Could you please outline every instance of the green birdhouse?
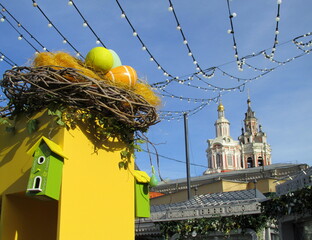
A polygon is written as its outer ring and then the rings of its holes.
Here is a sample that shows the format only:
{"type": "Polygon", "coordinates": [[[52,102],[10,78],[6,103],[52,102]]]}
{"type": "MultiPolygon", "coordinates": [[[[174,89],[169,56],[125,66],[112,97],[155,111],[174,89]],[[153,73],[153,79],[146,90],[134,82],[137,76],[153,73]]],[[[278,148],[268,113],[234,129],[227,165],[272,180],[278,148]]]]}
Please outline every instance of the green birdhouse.
{"type": "Polygon", "coordinates": [[[62,171],[64,159],[65,157],[62,151],[61,147],[52,141],[42,136],[36,143],[27,153],[33,155],[33,164],[31,170],[26,193],[27,195],[32,196],[43,199],[52,199],[59,200],[60,192],[62,177],[62,171]]]}
{"type": "Polygon", "coordinates": [[[135,170],[134,172],[135,182],[135,215],[137,218],[142,217],[146,217],[144,218],[150,217],[150,207],[149,190],[149,186],[150,178],[146,172],[142,171],[135,170]]]}

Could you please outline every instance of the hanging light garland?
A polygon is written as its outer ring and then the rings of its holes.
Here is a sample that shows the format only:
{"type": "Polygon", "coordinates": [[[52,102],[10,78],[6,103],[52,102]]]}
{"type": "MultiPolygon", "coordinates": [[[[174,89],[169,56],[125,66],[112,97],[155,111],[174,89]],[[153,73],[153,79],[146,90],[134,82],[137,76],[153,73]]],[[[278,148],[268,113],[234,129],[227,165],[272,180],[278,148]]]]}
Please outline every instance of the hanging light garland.
{"type": "MultiPolygon", "coordinates": [[[[2,7],[2,12],[3,12],[7,13],[16,23],[18,28],[19,27],[22,28],[30,37],[32,39],[38,44],[40,45],[43,51],[45,51],[49,52],[49,51],[44,45],[39,42],[37,38],[28,31],[21,23],[21,22],[16,19],[13,15],[14,14],[11,14],[9,10],[7,10],[0,2],[1,9],[2,7]]],[[[0,19],[6,19],[6,18],[2,13],[2,18],[0,19]]],[[[1,22],[3,22],[2,20],[1,22]]]]}
{"type": "Polygon", "coordinates": [[[227,33],[232,35],[233,44],[234,56],[235,57],[238,68],[239,71],[243,71],[243,63],[239,58],[238,49],[236,41],[234,28],[233,19],[238,15],[234,12],[232,13],[230,6],[229,0],[227,0],[227,6],[229,15],[230,25],[231,28],[227,31],[227,33]]]}
{"type": "Polygon", "coordinates": [[[121,18],[125,19],[131,28],[133,33],[132,34],[133,36],[137,38],[140,43],[142,47],[142,50],[146,52],[149,56],[149,60],[157,65],[157,69],[162,71],[164,76],[166,77],[175,78],[172,74],[168,73],[159,63],[148,48],[141,38],[138,33],[135,29],[133,25],[130,21],[124,10],[118,0],[116,0],[116,2],[122,13],[121,16],[121,18]]]}
{"type": "Polygon", "coordinates": [[[204,74],[202,75],[208,78],[213,77],[212,75],[207,74],[206,75],[196,59],[190,47],[190,45],[184,33],[181,25],[179,20],[178,19],[176,12],[171,0],[167,0],[169,1],[169,5],[168,9],[173,15],[177,26],[176,28],[180,33],[182,37],[183,43],[186,47],[188,52],[188,57],[189,55],[192,59],[193,64],[196,66],[196,72],[199,74],[204,74]]]}
{"type": "Polygon", "coordinates": [[[100,38],[96,33],[88,22],[82,14],[73,0],[69,0],[68,2],[68,6],[73,6],[83,20],[83,22],[82,26],[84,27],[88,27],[93,34],[96,38],[96,44],[100,44],[104,47],[106,48],[105,44],[102,42],[100,38]]]}
{"type": "Polygon", "coordinates": [[[0,62],[4,62],[3,61],[5,62],[12,67],[17,67],[18,65],[12,60],[8,57],[2,52],[0,50],[0,62]]]}
{"type": "Polygon", "coordinates": [[[37,8],[44,17],[45,17],[48,22],[48,27],[53,27],[62,38],[63,39],[63,43],[65,44],[69,44],[70,47],[76,52],[76,56],[78,57],[82,57],[84,60],[84,56],[82,56],[80,52],[74,47],[72,43],[68,41],[68,40],[60,31],[52,22],[44,12],[39,6],[35,0],[32,0],[33,4],[33,7],[37,8]]]}
{"type": "Polygon", "coordinates": [[[25,40],[35,51],[35,53],[39,53],[39,51],[34,45],[29,42],[25,36],[23,36],[23,34],[15,27],[14,26],[11,22],[11,21],[6,18],[5,17],[2,13],[1,11],[0,14],[5,20],[19,35],[17,39],[20,40],[25,40]]]}

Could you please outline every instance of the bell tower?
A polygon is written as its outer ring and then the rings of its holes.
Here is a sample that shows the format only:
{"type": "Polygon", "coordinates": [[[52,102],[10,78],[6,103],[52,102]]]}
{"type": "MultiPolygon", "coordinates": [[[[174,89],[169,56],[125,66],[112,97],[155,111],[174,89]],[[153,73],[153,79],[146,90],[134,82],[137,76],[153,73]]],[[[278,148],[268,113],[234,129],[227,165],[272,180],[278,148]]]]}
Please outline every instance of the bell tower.
{"type": "Polygon", "coordinates": [[[242,151],[241,156],[241,164],[242,168],[247,168],[263,166],[271,164],[271,148],[267,141],[267,137],[266,133],[262,131],[262,126],[258,124],[258,120],[255,116],[255,112],[251,108],[251,101],[249,96],[246,104],[248,105],[247,110],[245,114],[244,124],[244,128],[242,128],[242,133],[238,139],[240,143],[242,151]]]}
{"type": "Polygon", "coordinates": [[[240,158],[241,160],[240,151],[241,146],[238,141],[233,140],[233,139],[230,135],[230,122],[225,118],[224,105],[220,102],[217,110],[218,112],[218,118],[215,123],[216,139],[208,139],[208,147],[206,151],[208,160],[208,168],[204,174],[207,174],[219,172],[224,172],[241,169],[240,158]]]}

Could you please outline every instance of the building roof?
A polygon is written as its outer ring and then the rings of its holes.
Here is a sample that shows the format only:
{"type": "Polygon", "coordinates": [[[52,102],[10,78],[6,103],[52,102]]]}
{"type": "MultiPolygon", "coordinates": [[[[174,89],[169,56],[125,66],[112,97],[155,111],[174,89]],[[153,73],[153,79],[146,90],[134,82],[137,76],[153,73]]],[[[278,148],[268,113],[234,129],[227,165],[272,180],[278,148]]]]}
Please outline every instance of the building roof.
{"type": "MultiPolygon", "coordinates": [[[[308,168],[307,164],[296,164],[278,163],[276,164],[266,165],[266,166],[250,168],[233,171],[227,172],[208,174],[191,178],[191,187],[195,187],[207,183],[214,182],[222,179],[226,180],[245,181],[250,181],[254,179],[269,178],[282,179],[286,176],[293,176],[303,169],[308,168]]],[[[165,193],[170,193],[181,190],[187,188],[186,178],[180,178],[182,179],[169,180],[163,181],[159,183],[157,187],[153,188],[153,191],[165,193]]]]}
{"type": "Polygon", "coordinates": [[[220,216],[227,216],[241,214],[255,214],[260,212],[259,202],[265,200],[266,198],[261,192],[256,189],[250,189],[252,190],[247,190],[227,192],[220,193],[206,194],[196,196],[190,200],[183,202],[159,205],[155,205],[151,206],[151,218],[140,219],[140,222],[153,222],[177,220],[182,220],[195,218],[212,217],[216,216],[216,214],[220,216]]]}

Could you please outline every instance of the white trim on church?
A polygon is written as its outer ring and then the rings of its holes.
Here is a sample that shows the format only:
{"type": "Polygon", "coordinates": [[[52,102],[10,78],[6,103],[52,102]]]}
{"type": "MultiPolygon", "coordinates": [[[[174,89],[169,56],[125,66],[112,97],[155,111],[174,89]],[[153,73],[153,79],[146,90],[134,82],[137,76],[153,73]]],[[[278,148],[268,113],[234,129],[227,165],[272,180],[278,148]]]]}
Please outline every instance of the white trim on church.
{"type": "Polygon", "coordinates": [[[218,118],[215,123],[216,135],[216,139],[209,139],[208,141],[207,155],[209,168],[203,173],[206,174],[231,171],[254,167],[269,165],[271,164],[271,149],[269,144],[267,144],[266,134],[262,130],[261,126],[258,127],[258,122],[254,112],[251,109],[250,102],[251,104],[249,97],[247,101],[248,107],[244,121],[245,128],[242,128],[242,135],[238,137],[238,141],[234,140],[230,135],[230,122],[225,118],[224,107],[220,101],[218,108],[218,118]]]}

